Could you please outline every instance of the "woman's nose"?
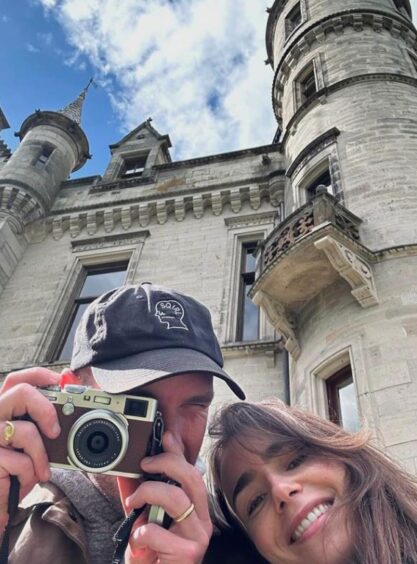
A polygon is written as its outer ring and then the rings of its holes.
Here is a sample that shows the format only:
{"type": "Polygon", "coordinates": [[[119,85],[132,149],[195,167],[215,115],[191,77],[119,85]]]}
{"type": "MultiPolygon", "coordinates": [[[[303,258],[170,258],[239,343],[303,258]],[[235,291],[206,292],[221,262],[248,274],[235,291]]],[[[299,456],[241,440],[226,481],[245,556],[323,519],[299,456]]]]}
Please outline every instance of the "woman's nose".
{"type": "Polygon", "coordinates": [[[293,479],[286,477],[276,476],[273,481],[271,491],[273,499],[278,510],[282,511],[287,503],[289,503],[292,498],[302,491],[302,487],[300,483],[293,479]]]}

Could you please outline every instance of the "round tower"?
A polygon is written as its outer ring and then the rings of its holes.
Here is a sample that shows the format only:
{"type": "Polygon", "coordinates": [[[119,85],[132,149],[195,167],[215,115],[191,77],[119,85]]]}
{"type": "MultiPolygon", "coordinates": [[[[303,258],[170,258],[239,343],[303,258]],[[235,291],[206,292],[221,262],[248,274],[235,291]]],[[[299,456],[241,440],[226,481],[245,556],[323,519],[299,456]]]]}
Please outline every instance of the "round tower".
{"type": "Polygon", "coordinates": [[[331,417],[331,383],[336,375],[349,368],[352,380],[349,401],[357,404],[359,414],[378,429],[382,444],[413,471],[417,471],[417,273],[417,48],[416,31],[411,20],[409,0],[277,0],[270,9],[266,35],[268,59],[274,70],[272,101],[281,132],[280,142],[286,161],[285,219],[265,242],[252,295],[253,299],[265,309],[275,326],[282,334],[291,355],[290,371],[291,401],[331,417]]]}
{"type": "Polygon", "coordinates": [[[89,84],[74,101],[60,111],[45,111],[37,110],[24,121],[17,135],[22,141],[8,161],[0,170],[0,219],[7,219],[15,232],[22,233],[25,225],[44,216],[50,209],[62,182],[67,179],[70,173],[82,167],[89,155],[89,147],[87,139],[80,125],[82,107],[89,84]]]}

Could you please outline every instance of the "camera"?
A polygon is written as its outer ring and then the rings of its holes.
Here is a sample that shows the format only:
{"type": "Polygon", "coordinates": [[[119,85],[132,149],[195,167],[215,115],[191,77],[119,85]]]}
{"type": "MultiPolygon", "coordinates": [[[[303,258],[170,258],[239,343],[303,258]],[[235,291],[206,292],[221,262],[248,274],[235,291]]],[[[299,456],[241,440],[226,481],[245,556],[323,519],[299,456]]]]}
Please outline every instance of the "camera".
{"type": "Polygon", "coordinates": [[[161,444],[163,428],[162,416],[157,409],[157,401],[151,398],[121,394],[117,395],[109,394],[101,390],[79,385],[66,385],[63,390],[58,386],[51,386],[39,389],[55,406],[62,432],[58,439],[52,440],[42,436],[51,466],[56,468],[77,469],[93,473],[104,473],[112,475],[136,478],[142,477],[139,467],[140,460],[146,456],[156,454],[162,450],[161,444]]]}

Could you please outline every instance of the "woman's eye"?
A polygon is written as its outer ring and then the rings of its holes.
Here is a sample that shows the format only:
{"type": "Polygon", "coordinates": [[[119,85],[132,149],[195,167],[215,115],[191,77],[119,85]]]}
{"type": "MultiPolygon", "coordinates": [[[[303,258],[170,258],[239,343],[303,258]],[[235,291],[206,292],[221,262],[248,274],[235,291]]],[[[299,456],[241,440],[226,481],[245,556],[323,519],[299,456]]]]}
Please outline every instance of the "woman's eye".
{"type": "Polygon", "coordinates": [[[248,506],[248,511],[247,509],[248,516],[251,516],[258,508],[262,503],[265,498],[266,494],[260,494],[251,500],[248,506]]]}
{"type": "Polygon", "coordinates": [[[301,465],[305,460],[307,457],[307,455],[305,454],[299,454],[293,459],[292,459],[288,465],[287,469],[290,470],[294,469],[301,465]]]}

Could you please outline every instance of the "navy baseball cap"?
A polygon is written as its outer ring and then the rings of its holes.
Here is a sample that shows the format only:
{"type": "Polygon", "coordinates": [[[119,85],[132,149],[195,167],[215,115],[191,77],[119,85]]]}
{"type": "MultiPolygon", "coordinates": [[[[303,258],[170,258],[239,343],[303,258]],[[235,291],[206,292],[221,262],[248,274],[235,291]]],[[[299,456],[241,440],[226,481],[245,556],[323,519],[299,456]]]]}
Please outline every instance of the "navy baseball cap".
{"type": "Polygon", "coordinates": [[[188,372],[203,373],[222,378],[240,399],[246,399],[243,390],[223,369],[223,360],[219,344],[213,330],[210,313],[205,306],[193,298],[171,289],[149,283],[129,285],[117,288],[99,297],[90,304],[84,313],[76,330],[71,365],[73,371],[90,365],[96,381],[103,390],[112,393],[121,393],[166,377],[188,372]]]}

